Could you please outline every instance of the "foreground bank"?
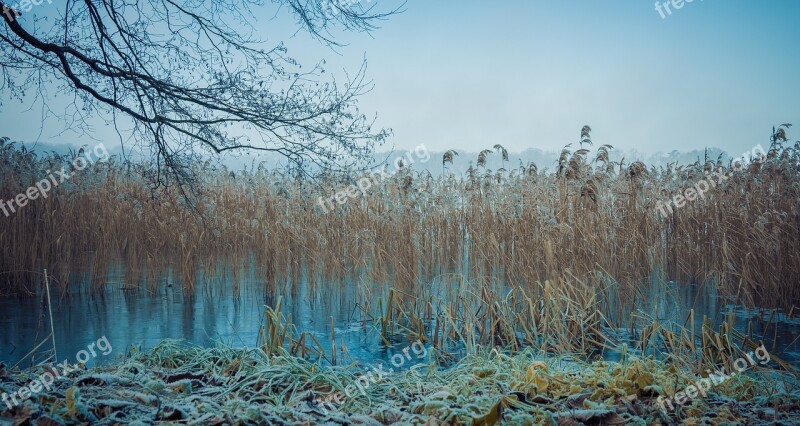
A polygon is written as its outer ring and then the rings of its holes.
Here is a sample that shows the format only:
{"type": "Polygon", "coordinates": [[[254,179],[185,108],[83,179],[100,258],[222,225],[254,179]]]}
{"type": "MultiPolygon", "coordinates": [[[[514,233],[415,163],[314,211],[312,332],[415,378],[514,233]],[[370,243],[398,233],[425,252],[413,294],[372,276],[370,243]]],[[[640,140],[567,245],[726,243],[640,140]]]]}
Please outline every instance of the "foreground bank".
{"type": "MultiPolygon", "coordinates": [[[[567,357],[542,357],[530,350],[512,356],[494,351],[479,351],[446,369],[433,368],[423,361],[399,372],[383,366],[360,366],[326,367],[291,356],[267,356],[258,349],[198,348],[167,340],[148,353],[133,351],[113,365],[72,371],[18,406],[0,406],[0,424],[151,424],[163,421],[185,424],[476,424],[719,424],[729,422],[752,424],[795,424],[800,422],[800,393],[794,373],[778,372],[761,363],[756,352],[738,374],[734,371],[697,377],[649,360],[631,359],[621,363],[601,361],[586,363],[567,357]]],[[[14,392],[49,368],[45,366],[19,372],[0,370],[0,392],[14,392]]]]}

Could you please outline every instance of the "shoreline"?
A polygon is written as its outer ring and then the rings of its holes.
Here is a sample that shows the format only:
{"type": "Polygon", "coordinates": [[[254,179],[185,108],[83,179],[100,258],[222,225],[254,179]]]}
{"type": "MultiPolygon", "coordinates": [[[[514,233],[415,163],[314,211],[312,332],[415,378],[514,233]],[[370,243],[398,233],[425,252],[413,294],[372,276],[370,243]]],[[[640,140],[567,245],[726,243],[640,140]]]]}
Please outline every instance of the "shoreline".
{"type": "MultiPolygon", "coordinates": [[[[658,410],[658,397],[672,395],[698,378],[652,360],[632,358],[624,363],[604,361],[584,362],[563,356],[545,356],[530,349],[511,354],[481,348],[449,368],[438,368],[423,360],[406,370],[387,375],[346,399],[332,411],[316,403],[359,382],[363,368],[356,365],[329,367],[284,354],[269,356],[259,349],[201,348],[165,340],[150,352],[131,352],[113,364],[73,371],[52,383],[52,389],[11,409],[0,405],[0,425],[28,421],[32,424],[151,424],[162,421],[189,424],[396,424],[547,424],[594,424],[678,424],[693,418],[700,422],[742,421],[748,424],[772,424],[776,420],[789,424],[800,422],[800,392],[796,390],[797,376],[756,367],[708,390],[705,398],[696,398],[673,412],[658,410]]],[[[39,367],[16,372],[0,371],[0,390],[8,392],[43,369],[39,367]]]]}

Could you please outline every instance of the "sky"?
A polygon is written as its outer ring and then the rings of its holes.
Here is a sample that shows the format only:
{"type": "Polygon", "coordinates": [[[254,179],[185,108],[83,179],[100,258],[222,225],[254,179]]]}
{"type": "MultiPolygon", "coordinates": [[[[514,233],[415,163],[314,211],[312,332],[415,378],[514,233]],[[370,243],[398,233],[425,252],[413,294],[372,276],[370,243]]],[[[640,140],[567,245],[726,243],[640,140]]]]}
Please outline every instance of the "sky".
{"type": "MultiPolygon", "coordinates": [[[[266,9],[257,12],[271,41],[285,40],[290,55],[308,64],[324,58],[334,75],[355,71],[365,56],[368,62],[367,75],[375,87],[361,99],[360,109],[369,115],[377,114],[379,124],[394,131],[386,146],[409,150],[423,142],[431,151],[455,150],[478,151],[498,143],[515,153],[531,148],[556,150],[579,139],[581,126],[590,124],[595,145],[610,144],[619,149],[651,152],[690,151],[714,146],[736,154],[768,142],[772,125],[795,123],[800,129],[800,34],[796,31],[800,16],[800,1],[695,0],[676,10],[670,3],[671,14],[662,17],[651,0],[582,1],[483,1],[407,0],[404,12],[381,23],[381,28],[371,33],[337,33],[337,41],[347,44],[334,51],[302,33],[291,16],[266,9]]],[[[1,108],[0,125],[12,140],[79,143],[84,136],[61,132],[64,123],[49,122],[40,135],[40,111],[6,103],[1,108]]],[[[97,125],[93,139],[118,139],[110,128],[97,125]]],[[[385,9],[401,3],[394,0],[370,0],[385,9]]],[[[791,141],[800,139],[800,132],[788,131],[791,141]]]]}

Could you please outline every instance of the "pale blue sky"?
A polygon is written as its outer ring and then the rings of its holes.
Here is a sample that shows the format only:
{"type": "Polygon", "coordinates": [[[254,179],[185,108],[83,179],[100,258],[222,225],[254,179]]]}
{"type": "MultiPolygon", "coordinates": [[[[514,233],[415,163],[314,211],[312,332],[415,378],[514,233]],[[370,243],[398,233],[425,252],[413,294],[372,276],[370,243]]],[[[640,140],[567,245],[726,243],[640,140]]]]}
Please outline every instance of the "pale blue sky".
{"type": "MultiPolygon", "coordinates": [[[[389,144],[405,150],[424,142],[430,150],[457,149],[475,151],[500,143],[515,152],[530,148],[553,150],[577,140],[582,124],[592,125],[595,144],[609,143],[618,148],[645,152],[700,149],[713,145],[737,154],[767,140],[771,125],[789,122],[800,126],[800,34],[796,31],[800,16],[800,1],[694,0],[663,20],[650,0],[581,1],[436,1],[408,0],[405,13],[389,18],[371,37],[365,34],[344,34],[337,40],[349,44],[334,53],[303,34],[287,39],[297,26],[286,13],[264,23],[264,33],[273,40],[286,39],[290,55],[313,63],[324,57],[333,73],[355,69],[365,54],[369,62],[368,75],[374,82],[374,90],[362,99],[361,111],[379,114],[379,123],[395,130],[389,144]]],[[[39,110],[23,113],[7,104],[2,107],[1,132],[18,140],[33,140],[39,135],[39,110]]],[[[40,140],[82,142],[78,135],[56,136],[63,125],[50,122],[40,140]]],[[[94,136],[100,140],[117,139],[110,130],[101,125],[94,136]]],[[[388,6],[400,3],[392,0],[372,0],[388,6]]],[[[792,140],[800,139],[794,128],[788,133],[792,140]]],[[[264,11],[263,16],[272,17],[275,11],[264,11]]]]}

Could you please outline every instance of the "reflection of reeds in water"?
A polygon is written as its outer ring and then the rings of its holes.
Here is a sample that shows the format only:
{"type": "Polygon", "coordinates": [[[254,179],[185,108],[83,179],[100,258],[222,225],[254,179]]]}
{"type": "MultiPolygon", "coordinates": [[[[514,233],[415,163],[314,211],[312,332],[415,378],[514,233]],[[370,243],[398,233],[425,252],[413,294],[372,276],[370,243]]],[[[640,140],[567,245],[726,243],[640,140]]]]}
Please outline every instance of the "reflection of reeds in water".
{"type": "MultiPolygon", "coordinates": [[[[523,289],[549,281],[551,286],[572,286],[576,282],[591,282],[599,273],[617,280],[622,298],[633,298],[641,282],[654,270],[664,270],[668,279],[684,282],[711,281],[742,301],[790,308],[800,300],[800,243],[798,151],[776,145],[765,163],[732,173],[727,182],[663,220],[655,208],[663,194],[676,194],[704,176],[705,164],[647,170],[641,162],[627,166],[609,162],[606,146],[592,163],[586,149],[563,153],[563,168],[552,174],[541,173],[533,164],[510,172],[485,170],[486,162],[463,177],[436,178],[407,169],[326,214],[316,204],[318,196],[335,192],[354,180],[344,175],[329,175],[317,185],[304,185],[292,178],[258,168],[232,177],[226,170],[197,169],[203,180],[193,209],[189,209],[182,193],[174,187],[150,188],[137,174],[113,162],[94,164],[77,179],[55,188],[48,197],[34,200],[8,218],[2,218],[0,272],[5,291],[30,292],[37,272],[47,267],[62,292],[68,290],[71,275],[90,264],[89,289],[101,291],[111,263],[125,264],[125,286],[132,288],[152,286],[169,270],[188,292],[197,289],[199,269],[208,279],[221,263],[236,266],[256,262],[267,290],[288,284],[291,291],[307,276],[318,291],[333,291],[317,283],[335,283],[359,275],[372,282],[392,282],[397,304],[419,293],[434,276],[454,272],[468,273],[468,278],[498,277],[523,289]],[[565,272],[577,280],[560,279],[565,272]]],[[[54,156],[32,158],[6,146],[3,151],[1,199],[10,199],[38,178],[49,162],[65,161],[54,156]]],[[[138,165],[132,169],[148,171],[148,166],[138,165]]]]}
{"type": "MultiPolygon", "coordinates": [[[[462,276],[450,276],[439,279],[435,289],[418,288],[414,294],[396,295],[403,292],[392,288],[382,297],[371,286],[363,283],[360,293],[365,298],[357,302],[365,331],[376,330],[386,346],[402,347],[413,341],[424,342],[438,364],[449,365],[466,355],[472,355],[488,348],[501,348],[512,353],[530,348],[549,354],[575,354],[579,360],[618,356],[621,361],[645,358],[655,359],[699,376],[705,376],[707,369],[726,367],[730,370],[734,362],[759,346],[762,342],[734,329],[727,320],[715,328],[707,318],[699,329],[695,329],[694,314],[691,310],[685,326],[673,321],[664,321],[639,309],[626,324],[632,329],[628,336],[617,332],[626,321],[615,322],[611,317],[622,318],[626,312],[621,305],[618,311],[592,287],[569,276],[563,276],[541,284],[509,287],[488,279],[471,281],[462,276]]],[[[273,307],[266,307],[266,322],[261,332],[260,346],[267,355],[292,355],[334,364],[343,363],[336,355],[344,349],[337,341],[333,321],[329,332],[330,346],[325,349],[313,335],[296,331],[290,318],[285,318],[281,312],[282,303],[280,297],[273,307]]],[[[796,369],[780,357],[773,347],[770,367],[776,367],[795,375],[796,369]]],[[[609,289],[600,289],[600,293],[610,293],[609,289]]]]}

